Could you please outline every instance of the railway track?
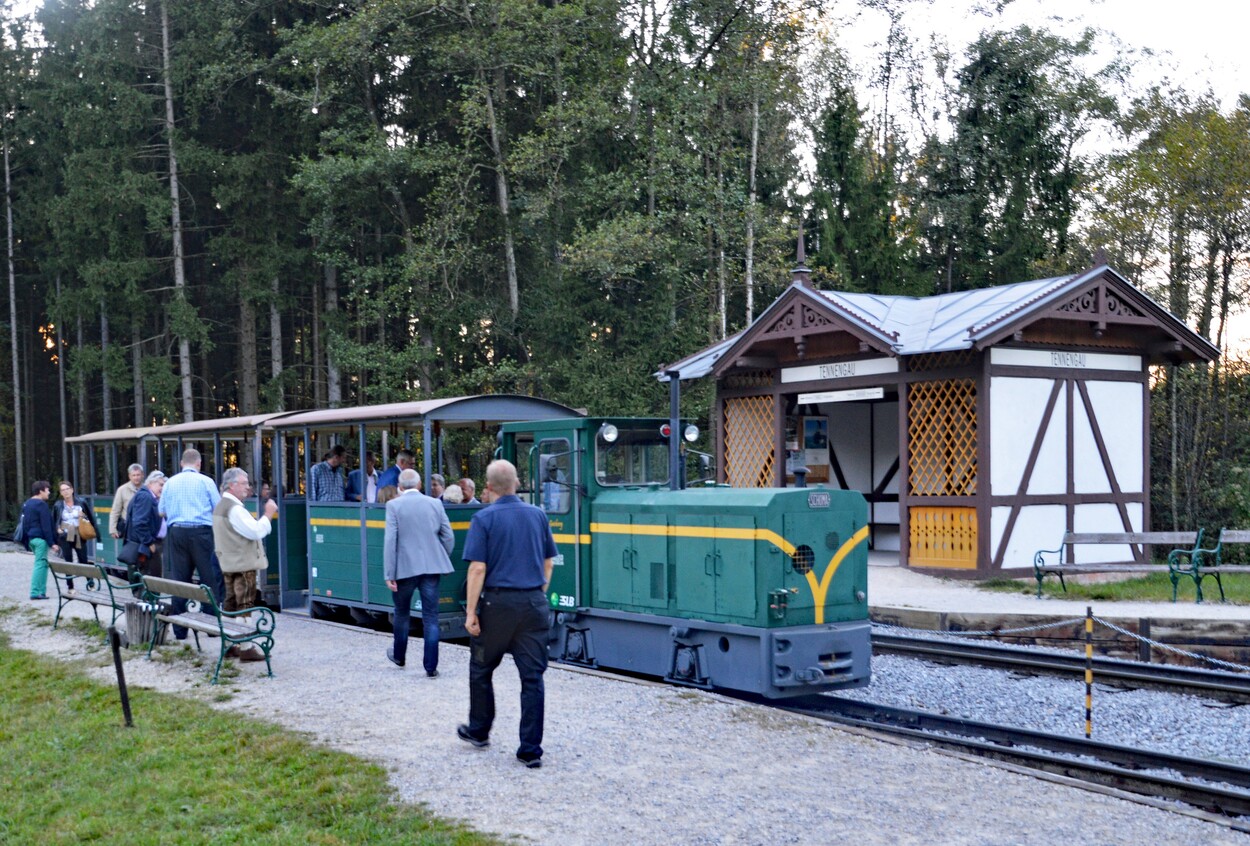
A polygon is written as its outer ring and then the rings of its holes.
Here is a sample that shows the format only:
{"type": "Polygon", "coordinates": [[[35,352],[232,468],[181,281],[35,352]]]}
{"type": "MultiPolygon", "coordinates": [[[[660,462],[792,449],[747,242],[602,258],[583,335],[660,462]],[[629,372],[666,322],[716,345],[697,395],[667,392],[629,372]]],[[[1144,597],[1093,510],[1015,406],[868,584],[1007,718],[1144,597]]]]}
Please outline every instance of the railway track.
{"type": "MultiPolygon", "coordinates": [[[[1024,672],[1083,677],[1087,665],[1083,656],[1048,653],[1028,648],[979,643],[952,642],[918,637],[874,633],[872,637],[874,653],[887,653],[923,658],[936,662],[970,664],[1024,672]]],[[[1105,658],[1093,658],[1093,679],[1100,683],[1111,683],[1126,687],[1154,689],[1205,696],[1225,702],[1250,703],[1250,674],[1153,664],[1105,658]]]]}
{"type": "Polygon", "coordinates": [[[1175,801],[1190,806],[1189,813],[1242,832],[1250,832],[1250,769],[1217,761],[1199,759],[945,716],[847,699],[831,695],[806,698],[801,705],[779,705],[783,709],[843,725],[854,726],[939,747],[1127,792],[1151,804],[1175,810],[1175,801]]]}

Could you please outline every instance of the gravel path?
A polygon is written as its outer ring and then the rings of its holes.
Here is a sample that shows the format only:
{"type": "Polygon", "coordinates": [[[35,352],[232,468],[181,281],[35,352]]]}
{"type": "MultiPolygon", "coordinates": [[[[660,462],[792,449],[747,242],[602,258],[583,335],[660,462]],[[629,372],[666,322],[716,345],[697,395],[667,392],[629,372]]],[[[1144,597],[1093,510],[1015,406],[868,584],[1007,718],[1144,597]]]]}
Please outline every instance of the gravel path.
{"type": "MultiPolygon", "coordinates": [[[[149,662],[133,654],[125,665],[129,683],[191,696],[219,707],[273,720],[328,745],[378,761],[388,768],[400,796],[446,817],[462,819],[481,830],[516,836],[520,842],[560,844],[828,844],[847,839],[857,844],[1052,844],[1071,841],[1107,844],[1250,844],[1250,838],[1198,820],[923,749],[881,741],[703,692],[610,679],[554,667],[547,675],[546,759],[543,770],[527,771],[514,759],[519,685],[508,661],[496,673],[498,720],[490,749],[473,750],[453,735],[467,711],[467,650],[444,644],[438,680],[390,666],[384,655],[389,636],[280,614],[272,680],[263,677],[263,664],[240,664],[238,677],[214,690],[204,669],[182,662],[149,662]]],[[[15,647],[82,663],[101,681],[114,681],[109,657],[96,641],[76,632],[49,629],[56,605],[25,600],[31,558],[23,553],[0,553],[0,622],[15,647]]]]}

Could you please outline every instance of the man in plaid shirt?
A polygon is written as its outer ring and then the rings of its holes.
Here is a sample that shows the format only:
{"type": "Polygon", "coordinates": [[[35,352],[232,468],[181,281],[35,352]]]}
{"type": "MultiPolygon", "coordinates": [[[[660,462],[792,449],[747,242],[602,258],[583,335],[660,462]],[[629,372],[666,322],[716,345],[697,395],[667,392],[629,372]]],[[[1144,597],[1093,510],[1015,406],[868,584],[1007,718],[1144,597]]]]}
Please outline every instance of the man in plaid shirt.
{"type": "Polygon", "coordinates": [[[344,459],[346,451],[342,445],[335,445],[323,460],[310,469],[308,489],[308,501],[339,502],[346,501],[343,480],[338,470],[344,459]]]}

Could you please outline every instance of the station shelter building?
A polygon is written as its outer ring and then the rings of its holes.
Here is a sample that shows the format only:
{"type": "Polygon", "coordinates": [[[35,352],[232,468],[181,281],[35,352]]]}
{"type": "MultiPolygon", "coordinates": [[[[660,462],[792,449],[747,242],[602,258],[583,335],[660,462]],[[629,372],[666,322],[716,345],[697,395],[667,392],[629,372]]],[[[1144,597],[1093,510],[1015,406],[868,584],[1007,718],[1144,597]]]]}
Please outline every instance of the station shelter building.
{"type": "MultiPolygon", "coordinates": [[[[807,467],[806,483],[862,492],[869,504],[870,543],[876,550],[898,550],[903,566],[955,576],[1021,575],[1038,549],[1055,549],[1065,532],[1132,532],[1150,529],[1150,373],[1153,366],[1214,360],[1220,351],[1106,264],[1078,274],[921,298],[814,290],[800,261],[793,284],[744,331],[660,370],[659,378],[714,378],[718,480],[739,487],[793,486],[797,467],[807,467]]],[[[1142,547],[1091,545],[1070,550],[1073,562],[1142,561],[1142,547]]]]}

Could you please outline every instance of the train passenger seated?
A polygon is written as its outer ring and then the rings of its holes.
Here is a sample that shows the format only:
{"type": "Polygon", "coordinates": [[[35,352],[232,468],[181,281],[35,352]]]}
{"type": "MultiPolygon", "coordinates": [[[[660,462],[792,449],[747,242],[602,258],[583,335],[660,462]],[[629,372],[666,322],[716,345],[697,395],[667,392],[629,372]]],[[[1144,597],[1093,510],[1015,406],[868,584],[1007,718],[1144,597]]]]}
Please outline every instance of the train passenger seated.
{"type": "Polygon", "coordinates": [[[458,505],[463,504],[463,491],[456,485],[451,485],[445,489],[441,500],[444,504],[453,505],[458,505]]]}
{"type": "MultiPolygon", "coordinates": [[[[395,464],[380,474],[377,483],[379,490],[389,486],[397,489],[401,470],[414,468],[414,454],[406,449],[401,449],[396,455],[395,464]]],[[[383,501],[379,498],[379,502],[383,501]]]]}
{"type": "Polygon", "coordinates": [[[342,445],[335,445],[327,454],[323,460],[311,468],[309,476],[308,501],[333,502],[340,502],[345,500],[343,480],[339,470],[345,458],[346,450],[342,445]]]}
{"type": "Polygon", "coordinates": [[[468,477],[463,477],[456,482],[457,486],[461,489],[463,496],[463,504],[472,505],[476,505],[481,504],[475,495],[476,489],[476,485],[473,479],[468,477]]]}
{"type": "Polygon", "coordinates": [[[377,504],[385,504],[399,495],[399,491],[397,485],[389,485],[378,488],[377,504]]]}
{"type": "Polygon", "coordinates": [[[432,473],[430,477],[429,492],[429,496],[436,499],[441,499],[446,489],[445,479],[444,476],[438,473],[432,473]]]}

